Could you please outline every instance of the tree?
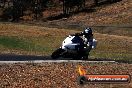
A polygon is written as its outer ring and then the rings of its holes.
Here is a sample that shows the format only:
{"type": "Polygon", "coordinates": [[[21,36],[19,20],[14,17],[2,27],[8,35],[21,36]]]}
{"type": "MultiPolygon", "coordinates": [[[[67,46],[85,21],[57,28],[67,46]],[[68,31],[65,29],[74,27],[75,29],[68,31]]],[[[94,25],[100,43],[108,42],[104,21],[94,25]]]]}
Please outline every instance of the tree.
{"type": "Polygon", "coordinates": [[[98,0],[94,0],[95,5],[98,5],[98,0]]]}
{"type": "Polygon", "coordinates": [[[78,9],[78,10],[86,8],[85,7],[85,0],[63,0],[63,10],[64,14],[69,14],[69,13],[73,7],[74,8],[76,5],[78,9]]]}

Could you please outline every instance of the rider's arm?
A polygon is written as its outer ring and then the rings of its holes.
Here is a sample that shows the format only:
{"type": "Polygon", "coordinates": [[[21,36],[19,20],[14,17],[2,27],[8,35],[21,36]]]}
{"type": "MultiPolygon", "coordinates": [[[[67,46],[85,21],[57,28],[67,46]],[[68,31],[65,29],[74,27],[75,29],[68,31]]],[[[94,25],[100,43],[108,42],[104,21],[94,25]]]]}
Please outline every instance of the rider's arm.
{"type": "Polygon", "coordinates": [[[83,36],[85,34],[82,32],[80,33],[75,33],[75,35],[79,36],[83,36]]]}

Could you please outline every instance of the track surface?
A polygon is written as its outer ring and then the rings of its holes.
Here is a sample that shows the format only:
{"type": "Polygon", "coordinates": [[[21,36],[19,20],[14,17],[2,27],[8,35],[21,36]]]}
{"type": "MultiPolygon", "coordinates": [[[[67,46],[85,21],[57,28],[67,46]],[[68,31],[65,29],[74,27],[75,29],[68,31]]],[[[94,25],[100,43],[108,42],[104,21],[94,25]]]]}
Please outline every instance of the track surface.
{"type": "Polygon", "coordinates": [[[38,56],[24,55],[13,55],[7,54],[3,54],[1,55],[0,56],[0,63],[22,63],[31,62],[35,63],[48,62],[110,62],[114,63],[112,62],[116,63],[114,62],[121,63],[132,63],[132,62],[128,61],[119,60],[115,60],[107,59],[99,58],[84,60],[74,60],[70,58],[60,58],[55,60],[53,59],[49,56],[38,56]]]}
{"type": "Polygon", "coordinates": [[[14,55],[6,54],[2,54],[4,55],[0,55],[0,61],[26,61],[39,60],[51,60],[50,56],[38,56],[24,55],[14,55]]]}

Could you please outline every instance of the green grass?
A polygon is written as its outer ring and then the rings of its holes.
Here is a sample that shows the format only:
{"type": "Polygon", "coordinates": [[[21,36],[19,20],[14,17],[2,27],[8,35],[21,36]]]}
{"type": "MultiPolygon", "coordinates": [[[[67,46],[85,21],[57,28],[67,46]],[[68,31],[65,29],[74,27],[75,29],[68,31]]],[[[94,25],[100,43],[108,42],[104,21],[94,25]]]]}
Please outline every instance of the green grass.
{"type": "Polygon", "coordinates": [[[50,55],[53,51],[61,46],[61,42],[63,41],[64,37],[59,36],[61,37],[52,37],[48,36],[50,37],[43,37],[35,38],[31,38],[32,42],[35,46],[35,50],[41,52],[43,52],[43,54],[47,54],[50,55]]]}
{"type": "Polygon", "coordinates": [[[4,36],[0,36],[0,45],[1,53],[3,49],[6,50],[4,49],[9,50],[9,49],[12,50],[17,50],[31,52],[31,53],[34,52],[43,52],[41,53],[48,55],[46,54],[51,54],[51,52],[57,48],[55,47],[59,47],[60,44],[58,42],[62,43],[61,42],[61,40],[64,38],[58,37],[60,38],[46,37],[38,37],[40,38],[36,37],[32,37],[24,38],[14,37],[4,36]]]}
{"type": "MultiPolygon", "coordinates": [[[[51,54],[53,51],[61,46],[61,42],[63,41],[64,37],[59,36],[57,37],[50,37],[52,36],[44,37],[30,37],[26,38],[12,37],[4,36],[0,36],[0,48],[13,49],[19,50],[23,50],[31,53],[36,52],[40,52],[45,55],[51,55],[51,54]]],[[[90,57],[99,58],[113,59],[120,60],[125,60],[123,59],[127,60],[132,61],[131,57],[132,59],[131,51],[126,49],[127,50],[123,50],[122,48],[117,49],[120,46],[116,45],[108,46],[109,44],[109,42],[104,43],[103,41],[101,42],[99,42],[97,48],[91,51],[90,56],[90,57]],[[116,48],[116,50],[114,52],[113,49],[116,48]],[[122,51],[120,50],[122,49],[122,51]]]]}
{"type": "Polygon", "coordinates": [[[114,26],[116,27],[109,27],[105,26],[107,27],[103,26],[105,27],[93,27],[94,31],[100,33],[105,34],[116,35],[123,36],[127,36],[132,37],[132,28],[124,28],[120,27],[122,28],[118,27],[114,26]]]}
{"type": "Polygon", "coordinates": [[[29,51],[41,51],[46,50],[46,47],[42,47],[38,45],[37,45],[34,43],[33,42],[31,39],[28,38],[24,39],[26,38],[12,37],[4,36],[0,36],[0,43],[1,47],[2,47],[10,49],[17,49],[29,51]]]}
{"type": "Polygon", "coordinates": [[[132,61],[132,43],[130,42],[131,40],[128,42],[128,40],[126,40],[119,38],[118,40],[118,36],[117,38],[102,39],[99,41],[98,42],[96,49],[93,49],[90,53],[90,57],[99,58],[111,59],[122,60],[127,60],[132,61]]]}
{"type": "Polygon", "coordinates": [[[117,53],[111,52],[100,52],[98,51],[97,53],[97,50],[93,50],[92,52],[91,50],[90,57],[95,58],[101,58],[115,60],[121,60],[132,61],[132,57],[131,53],[123,53],[115,52],[117,53]]]}
{"type": "Polygon", "coordinates": [[[17,37],[12,37],[4,36],[0,36],[0,45],[4,47],[9,48],[20,49],[29,50],[30,46],[32,46],[32,44],[24,40],[17,37]]]}

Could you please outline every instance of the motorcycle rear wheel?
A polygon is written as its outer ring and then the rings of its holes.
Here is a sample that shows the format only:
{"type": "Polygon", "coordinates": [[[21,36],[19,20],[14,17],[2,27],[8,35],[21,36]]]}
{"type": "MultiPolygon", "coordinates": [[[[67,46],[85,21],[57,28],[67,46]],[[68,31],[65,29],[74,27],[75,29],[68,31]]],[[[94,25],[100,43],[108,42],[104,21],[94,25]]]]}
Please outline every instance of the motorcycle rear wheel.
{"type": "Polygon", "coordinates": [[[56,50],[52,53],[52,56],[51,54],[52,59],[56,59],[60,57],[65,50],[64,50],[60,48],[56,50]]]}

